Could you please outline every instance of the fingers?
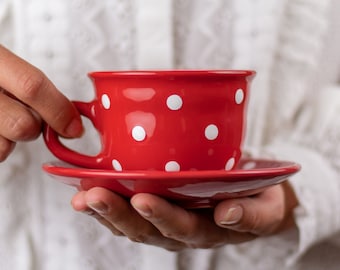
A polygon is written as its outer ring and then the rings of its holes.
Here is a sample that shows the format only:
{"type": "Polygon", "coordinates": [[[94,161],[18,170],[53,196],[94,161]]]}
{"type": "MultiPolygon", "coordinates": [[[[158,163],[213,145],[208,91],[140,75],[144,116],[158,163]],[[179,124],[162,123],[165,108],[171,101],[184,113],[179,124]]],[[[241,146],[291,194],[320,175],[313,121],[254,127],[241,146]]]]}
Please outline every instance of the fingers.
{"type": "Polygon", "coordinates": [[[73,198],[71,202],[72,205],[75,210],[78,211],[82,212],[97,219],[100,223],[109,229],[114,235],[118,236],[122,236],[123,234],[113,226],[111,225],[109,221],[102,217],[96,212],[87,206],[86,199],[86,192],[84,191],[79,191],[73,198]]]}
{"type": "Polygon", "coordinates": [[[257,196],[235,199],[222,202],[215,208],[215,221],[219,226],[241,232],[250,232],[256,235],[268,235],[277,231],[285,221],[286,217],[285,194],[282,185],[276,185],[265,190],[257,196]]]}
{"type": "Polygon", "coordinates": [[[5,94],[0,93],[0,135],[8,140],[13,141],[24,141],[34,139],[39,136],[41,129],[41,119],[29,108],[25,106],[21,103],[5,94]]]}
{"type": "Polygon", "coordinates": [[[178,250],[184,247],[182,243],[163,237],[159,231],[154,226],[144,219],[133,209],[128,201],[117,195],[103,188],[94,188],[86,192],[81,192],[74,196],[72,203],[74,209],[78,211],[86,211],[86,209],[91,209],[97,214],[93,216],[103,225],[109,229],[116,235],[124,235],[132,241],[159,246],[171,250],[178,250]]]}
{"type": "Polygon", "coordinates": [[[254,238],[253,234],[233,232],[216,226],[212,217],[210,211],[188,211],[178,206],[171,204],[165,200],[156,196],[148,194],[137,194],[132,198],[131,203],[138,212],[161,232],[164,237],[174,239],[185,244],[187,247],[194,248],[212,248],[220,246],[227,243],[240,243],[254,238]]]}
{"type": "MultiPolygon", "coordinates": [[[[83,130],[79,114],[71,102],[69,102],[65,96],[61,94],[45,75],[39,70],[15,55],[0,45],[0,86],[14,96],[21,102],[34,110],[54,129],[59,133],[66,137],[75,137],[80,136],[83,130]]],[[[17,105],[13,110],[19,110],[20,115],[16,116],[12,116],[12,120],[7,121],[13,121],[13,118],[18,119],[32,119],[27,110],[20,110],[17,105]]],[[[33,125],[34,129],[37,126],[33,125]]],[[[12,104],[8,104],[7,107],[11,105],[12,104]]]]}
{"type": "Polygon", "coordinates": [[[164,237],[175,239],[181,242],[185,242],[188,246],[193,248],[201,246],[203,243],[202,238],[206,238],[201,232],[204,226],[210,226],[204,222],[200,222],[199,218],[194,214],[174,205],[172,205],[157,197],[149,194],[137,194],[132,198],[131,203],[141,216],[150,221],[154,226],[158,228],[164,237]]]}
{"type": "Polygon", "coordinates": [[[148,194],[137,194],[131,198],[131,204],[126,200],[119,196],[103,188],[93,188],[86,192],[84,191],[75,195],[72,201],[73,208],[78,211],[86,212],[97,219],[99,222],[108,228],[116,235],[123,235],[134,241],[157,246],[165,248],[169,250],[180,250],[186,248],[214,248],[225,244],[246,242],[253,239],[257,236],[251,233],[234,231],[223,228],[216,225],[211,210],[193,211],[188,211],[178,206],[174,205],[159,197],[148,194]],[[92,209],[95,213],[89,212],[92,209]]]}
{"type": "Polygon", "coordinates": [[[0,162],[4,161],[9,155],[13,150],[15,146],[15,142],[9,140],[1,136],[0,137],[0,162]]]}

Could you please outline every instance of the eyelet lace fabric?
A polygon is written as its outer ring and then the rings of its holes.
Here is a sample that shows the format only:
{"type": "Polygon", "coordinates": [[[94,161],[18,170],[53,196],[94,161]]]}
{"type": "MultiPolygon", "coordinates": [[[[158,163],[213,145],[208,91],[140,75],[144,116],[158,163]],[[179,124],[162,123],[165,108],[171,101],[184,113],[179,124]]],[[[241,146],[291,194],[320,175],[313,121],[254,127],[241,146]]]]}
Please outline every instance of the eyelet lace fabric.
{"type": "MultiPolygon", "coordinates": [[[[256,0],[172,0],[172,17],[168,18],[173,30],[173,68],[188,69],[255,69],[257,73],[252,85],[249,107],[248,132],[251,136],[246,138],[246,147],[257,149],[267,145],[268,151],[292,159],[306,159],[305,165],[310,171],[302,172],[293,183],[302,204],[296,214],[301,231],[300,245],[296,246],[298,239],[296,230],[274,237],[259,239],[251,243],[225,247],[214,250],[200,250],[171,253],[156,248],[133,243],[123,238],[113,237],[109,231],[88,217],[72,211],[69,202],[75,191],[69,187],[54,181],[41,172],[40,164],[54,158],[45,148],[41,140],[28,144],[19,144],[14,153],[6,163],[1,164],[0,214],[2,218],[0,236],[7,241],[0,241],[0,269],[80,269],[84,270],[123,269],[183,269],[187,270],[254,269],[283,269],[281,262],[297,254],[301,257],[314,241],[319,241],[340,227],[340,222],[332,220],[326,227],[320,217],[331,220],[332,211],[340,205],[338,194],[339,151],[336,146],[340,135],[340,127],[336,124],[339,107],[338,86],[327,90],[310,108],[304,97],[310,90],[322,47],[327,26],[327,9],[330,1],[308,0],[282,0],[278,1],[256,0]],[[325,195],[318,194],[319,186],[315,178],[329,178],[327,184],[321,188],[325,195]],[[292,135],[285,132],[296,126],[292,135]],[[311,169],[319,167],[319,175],[311,169]]],[[[138,29],[135,19],[138,9],[135,0],[73,0],[57,1],[35,0],[0,0],[0,27],[6,24],[7,33],[0,31],[0,37],[11,35],[8,44],[14,51],[44,71],[62,92],[72,99],[88,100],[93,98],[92,84],[86,76],[89,71],[101,69],[128,69],[143,68],[143,63],[138,63],[136,36],[138,29]]],[[[314,269],[309,266],[288,266],[288,269],[314,269]]],[[[83,145],[89,152],[92,147],[91,137],[83,145]]]]}

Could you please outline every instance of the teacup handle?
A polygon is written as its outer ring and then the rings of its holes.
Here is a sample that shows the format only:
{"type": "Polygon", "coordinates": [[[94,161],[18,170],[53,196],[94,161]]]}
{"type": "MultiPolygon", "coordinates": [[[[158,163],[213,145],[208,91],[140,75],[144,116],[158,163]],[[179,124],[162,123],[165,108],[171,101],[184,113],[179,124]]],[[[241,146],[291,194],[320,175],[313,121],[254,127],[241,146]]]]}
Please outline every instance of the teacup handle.
{"type": "MultiPolygon", "coordinates": [[[[91,156],[79,153],[71,149],[66,146],[60,141],[59,136],[56,131],[46,124],[43,131],[43,135],[45,143],[49,150],[59,159],[75,165],[91,168],[104,168],[105,159],[103,158],[101,153],[95,156],[91,156]]],[[[88,102],[72,101],[78,110],[81,115],[84,116],[90,120],[94,126],[93,119],[93,114],[95,111],[95,102],[88,102]]]]}

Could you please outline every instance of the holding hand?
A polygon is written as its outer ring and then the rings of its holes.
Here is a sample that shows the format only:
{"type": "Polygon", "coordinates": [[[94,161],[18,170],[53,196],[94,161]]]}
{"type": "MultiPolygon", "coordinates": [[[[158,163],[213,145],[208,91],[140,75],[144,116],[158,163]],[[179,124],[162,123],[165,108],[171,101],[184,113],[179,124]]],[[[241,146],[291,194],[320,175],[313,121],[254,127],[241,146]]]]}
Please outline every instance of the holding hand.
{"type": "Polygon", "coordinates": [[[96,218],[99,222],[111,230],[113,234],[127,237],[133,241],[159,246],[171,250],[180,250],[186,248],[212,248],[228,244],[234,244],[249,241],[259,236],[269,235],[294,226],[292,211],[297,206],[297,200],[288,182],[268,188],[256,196],[227,200],[221,203],[214,209],[208,209],[188,211],[161,198],[150,194],[138,194],[132,197],[131,203],[119,196],[103,188],[94,188],[88,191],[81,191],[74,196],[72,203],[75,210],[85,212],[96,218]]]}
{"type": "Polygon", "coordinates": [[[38,137],[41,131],[42,120],[46,121],[54,129],[63,136],[68,137],[76,137],[82,135],[82,126],[79,114],[71,102],[65,96],[61,94],[47,77],[39,70],[0,45],[0,138],[0,161],[4,161],[13,149],[17,141],[25,141],[32,140],[38,137]]]}

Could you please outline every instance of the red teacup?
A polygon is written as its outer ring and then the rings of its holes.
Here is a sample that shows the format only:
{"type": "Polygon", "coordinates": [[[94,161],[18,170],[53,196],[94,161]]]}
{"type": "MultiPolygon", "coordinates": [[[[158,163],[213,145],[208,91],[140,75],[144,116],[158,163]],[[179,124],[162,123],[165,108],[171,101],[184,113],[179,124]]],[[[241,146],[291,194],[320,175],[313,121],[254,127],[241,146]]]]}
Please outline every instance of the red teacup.
{"type": "Polygon", "coordinates": [[[95,157],[79,153],[67,147],[60,142],[58,134],[48,126],[44,131],[45,142],[52,153],[61,160],[83,167],[116,170],[160,170],[171,171],[194,170],[232,170],[240,159],[245,127],[245,118],[249,83],[254,75],[255,71],[237,70],[198,70],[194,71],[121,71],[93,72],[88,75],[93,80],[96,92],[96,98],[91,102],[74,102],[82,115],[89,118],[101,136],[102,149],[95,157]]]}

